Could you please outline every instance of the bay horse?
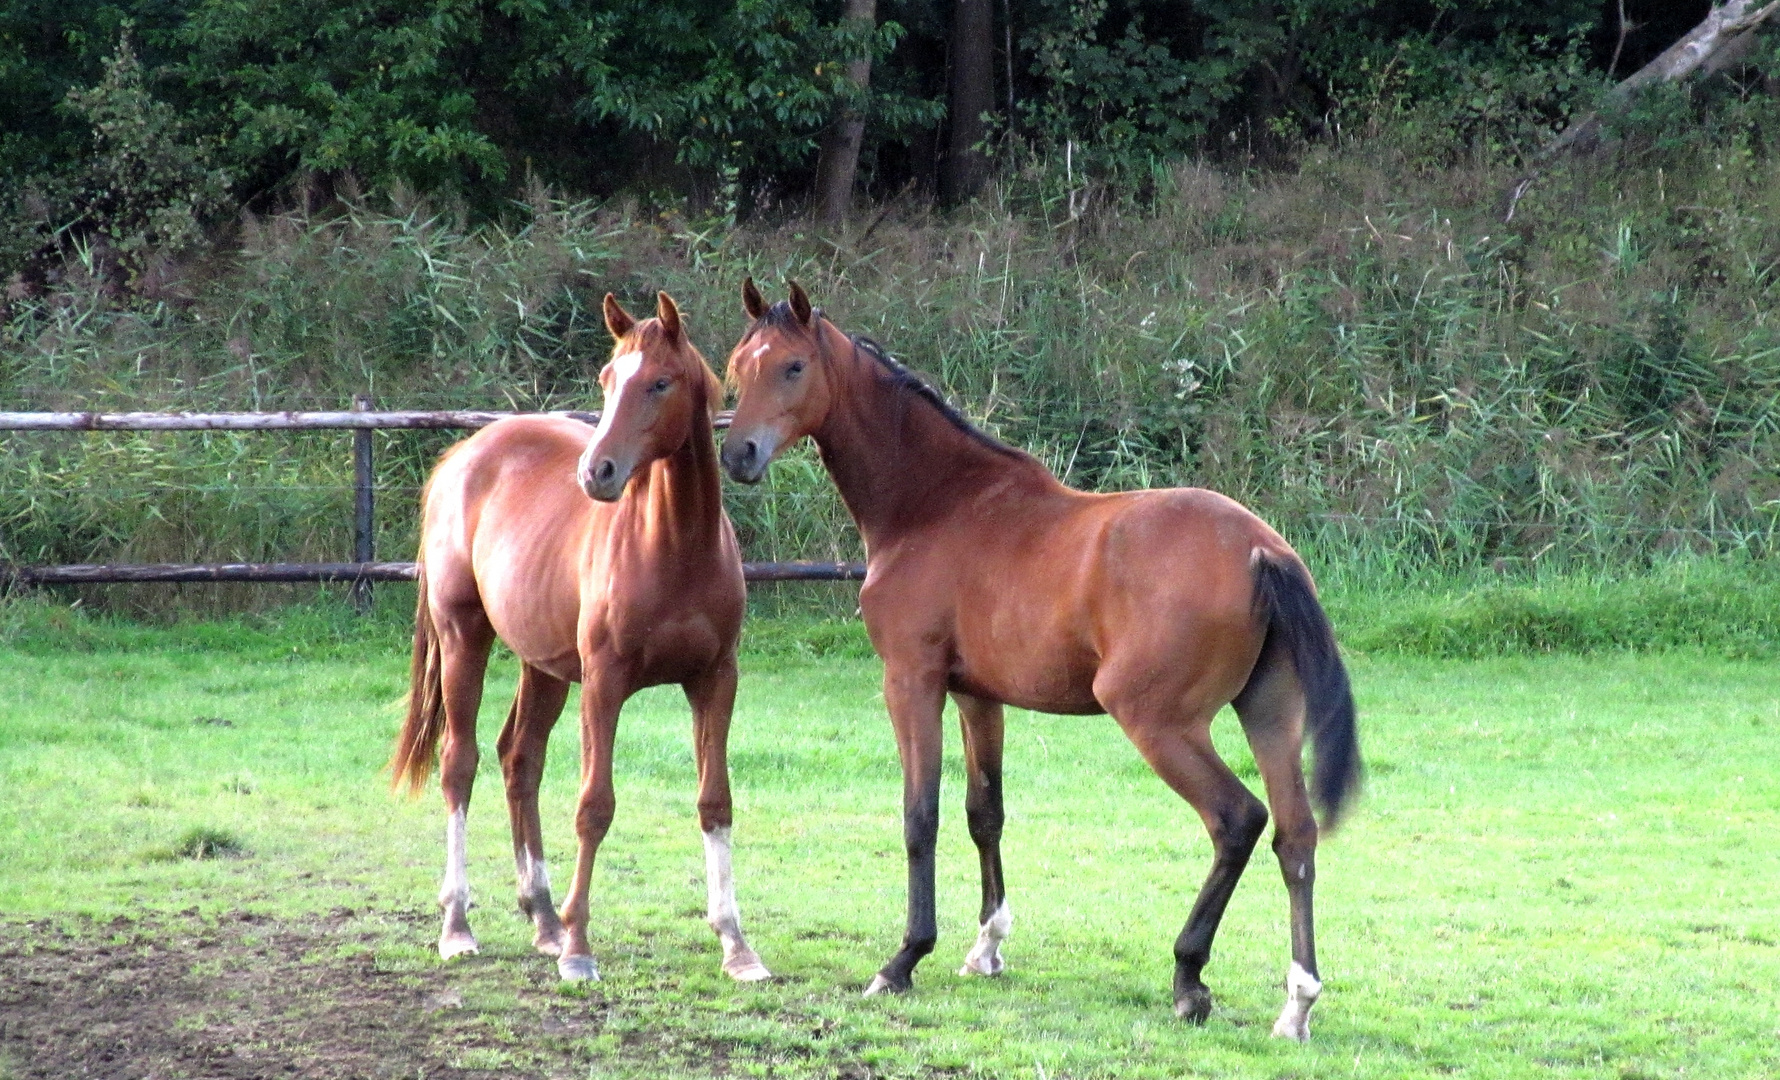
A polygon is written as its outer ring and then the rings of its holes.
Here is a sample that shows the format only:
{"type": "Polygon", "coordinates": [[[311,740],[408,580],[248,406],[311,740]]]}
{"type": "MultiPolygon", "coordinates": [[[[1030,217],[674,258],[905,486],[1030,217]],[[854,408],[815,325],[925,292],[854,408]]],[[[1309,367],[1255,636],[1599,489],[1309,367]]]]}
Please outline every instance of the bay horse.
{"type": "Polygon", "coordinates": [[[867,547],[868,571],[858,603],[884,670],[884,692],[904,773],[904,835],[908,861],[908,917],[902,947],[871,981],[866,994],[910,989],[914,967],[935,946],[935,862],[944,699],[949,692],[960,712],[967,779],[966,812],[982,873],[981,929],[960,974],[998,975],[1011,923],[1001,862],[1003,704],[1057,714],[1111,714],[1158,775],[1200,814],[1214,846],[1213,864],[1174,948],[1176,1014],[1198,1024],[1209,1016],[1212,997],[1201,976],[1228,900],[1268,819],[1268,811],[1214,752],[1209,727],[1222,705],[1233,704],[1255,757],[1276,822],[1273,844],[1289,893],[1292,957],[1275,1035],[1307,1041],[1309,1010],[1321,992],[1313,938],[1312,893],[1318,831],[1300,761],[1305,732],[1315,740],[1312,788],[1331,825],[1358,783],[1360,764],[1349,681],[1307,569],[1282,537],[1239,503],[1208,490],[1174,489],[1092,495],[1065,487],[1036,459],[977,430],[928,385],[866,339],[844,335],[792,283],[789,300],[768,307],[750,278],[742,292],[750,325],[728,358],[728,378],[740,397],[721,455],[725,469],[737,482],[758,482],[779,451],[811,436],[867,547]]]}
{"type": "Polygon", "coordinates": [[[479,950],[467,918],[466,816],[478,760],[476,721],[489,651],[497,635],[521,661],[518,691],[497,742],[512,828],[520,908],[535,924],[534,948],[556,957],[564,980],[598,979],[587,936],[590,871],[615,811],[612,754],[621,704],[643,687],[678,682],[691,705],[698,778],[697,808],[706,857],[708,920],[723,946],[722,970],[741,982],[771,977],[742,934],[731,870],[732,805],[725,749],[737,683],[736,649],[746,601],[738,542],[723,507],[712,423],[724,388],[688,339],[673,299],[660,292],[657,317],[638,323],[608,293],[603,314],[616,348],[599,376],[605,402],[596,429],[569,417],[504,418],[451,448],[434,470],[424,491],[419,582],[408,713],[392,754],[393,782],[418,793],[438,757],[447,816],[440,953],[445,959],[479,950]],[[548,738],[575,681],[581,682],[581,785],[575,822],[580,851],[560,918],[552,904],[539,823],[538,792],[548,738]]]}

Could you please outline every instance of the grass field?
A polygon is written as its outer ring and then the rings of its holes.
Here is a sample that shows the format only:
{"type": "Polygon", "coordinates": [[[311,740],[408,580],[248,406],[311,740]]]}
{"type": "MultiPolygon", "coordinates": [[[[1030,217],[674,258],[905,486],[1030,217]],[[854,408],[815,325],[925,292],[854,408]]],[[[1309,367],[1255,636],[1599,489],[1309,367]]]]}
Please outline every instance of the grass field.
{"type": "MultiPolygon", "coordinates": [[[[443,823],[436,799],[392,799],[381,776],[406,663],[393,631],[327,634],[292,624],[101,628],[39,610],[0,642],[0,1077],[183,1075],[348,1075],[1149,1077],[1770,1077],[1780,1073],[1780,670],[1682,653],[1441,660],[1371,654],[1352,658],[1369,784],[1352,819],[1321,848],[1318,908],[1325,991],[1307,1048],[1268,1039],[1287,958],[1284,891],[1264,850],[1237,891],[1207,974],[1218,1004],[1205,1028],[1186,1028],[1170,1014],[1171,943],[1209,860],[1204,832],[1105,718],[1009,717],[1007,861],[1015,923],[1004,979],[967,981],[953,974],[972,937],[977,891],[953,740],[940,849],[941,944],[906,997],[862,1000],[857,992],[896,946],[903,921],[898,771],[871,661],[851,628],[755,623],[732,740],[739,894],[749,936],[779,979],[750,987],[727,982],[706,925],[686,710],[676,691],[650,691],[626,708],[618,739],[619,816],[596,867],[594,945],[605,982],[564,991],[513,908],[507,821],[491,750],[515,672],[498,664],[483,715],[484,767],[470,832],[482,956],[442,967],[431,950],[443,823]]],[[[558,883],[566,879],[576,733],[560,725],[544,790],[545,830],[558,883]]],[[[1233,720],[1223,719],[1219,743],[1245,780],[1255,776],[1233,720]]]]}

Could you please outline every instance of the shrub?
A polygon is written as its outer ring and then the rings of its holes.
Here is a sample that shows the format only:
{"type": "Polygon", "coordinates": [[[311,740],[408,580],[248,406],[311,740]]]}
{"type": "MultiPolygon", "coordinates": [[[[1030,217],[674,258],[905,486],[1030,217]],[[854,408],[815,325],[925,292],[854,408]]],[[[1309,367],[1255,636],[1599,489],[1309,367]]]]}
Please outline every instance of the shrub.
{"type": "Polygon", "coordinates": [[[9,207],[0,208],[0,265],[27,266],[53,254],[76,254],[94,277],[116,276],[133,285],[155,259],[173,259],[202,245],[206,226],[231,210],[228,175],[212,164],[213,146],[191,135],[169,104],[154,97],[145,84],[144,73],[127,32],[105,65],[103,78],[93,87],[68,91],[65,106],[91,129],[90,151],[77,163],[27,179],[9,207]]]}

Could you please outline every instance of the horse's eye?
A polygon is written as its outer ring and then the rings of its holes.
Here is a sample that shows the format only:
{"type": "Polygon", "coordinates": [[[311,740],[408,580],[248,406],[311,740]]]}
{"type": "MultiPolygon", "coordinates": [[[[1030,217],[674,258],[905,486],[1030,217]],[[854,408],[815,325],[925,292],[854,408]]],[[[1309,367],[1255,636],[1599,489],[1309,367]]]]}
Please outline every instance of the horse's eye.
{"type": "Polygon", "coordinates": [[[786,368],[786,378],[795,378],[801,374],[806,366],[803,360],[798,360],[793,362],[786,368]]]}
{"type": "Polygon", "coordinates": [[[656,393],[664,393],[671,385],[671,380],[665,377],[657,380],[651,390],[656,393]]]}

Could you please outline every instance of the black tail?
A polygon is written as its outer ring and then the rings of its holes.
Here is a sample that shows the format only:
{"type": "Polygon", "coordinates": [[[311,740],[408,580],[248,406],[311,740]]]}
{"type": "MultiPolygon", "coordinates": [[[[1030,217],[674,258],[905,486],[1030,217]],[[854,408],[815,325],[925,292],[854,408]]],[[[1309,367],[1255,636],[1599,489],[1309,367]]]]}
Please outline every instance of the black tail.
{"type": "Polygon", "coordinates": [[[1322,810],[1325,828],[1332,828],[1360,784],[1361,768],[1351,687],[1328,619],[1315,594],[1309,575],[1298,561],[1263,555],[1256,562],[1256,603],[1268,622],[1269,646],[1281,646],[1290,657],[1306,700],[1306,725],[1314,747],[1314,765],[1310,787],[1313,801],[1322,810]]]}

